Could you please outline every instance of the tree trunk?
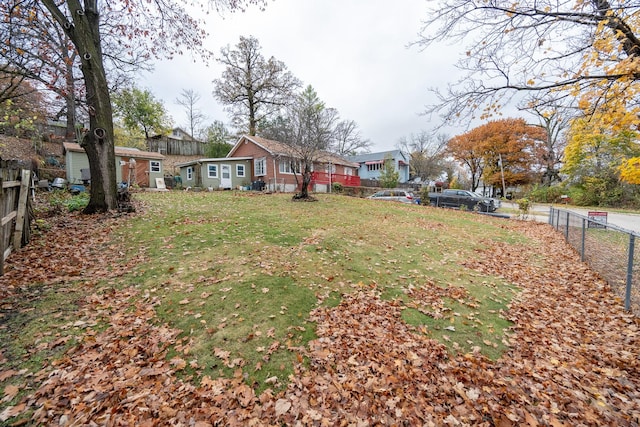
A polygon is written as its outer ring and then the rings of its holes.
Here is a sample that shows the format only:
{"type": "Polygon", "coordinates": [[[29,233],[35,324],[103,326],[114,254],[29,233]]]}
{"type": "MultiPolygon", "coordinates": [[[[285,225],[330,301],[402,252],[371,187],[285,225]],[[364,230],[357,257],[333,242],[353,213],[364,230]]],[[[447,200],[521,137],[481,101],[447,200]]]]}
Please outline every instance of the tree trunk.
{"type": "Polygon", "coordinates": [[[86,89],[86,99],[89,116],[89,131],[84,135],[81,144],[88,156],[91,178],[90,202],[83,212],[88,213],[103,212],[117,208],[117,191],[112,108],[105,71],[103,66],[99,26],[99,15],[97,9],[97,2],[87,1],[85,5],[84,15],[71,12],[80,18],[74,18],[75,30],[71,38],[76,46],[81,59],[81,67],[86,89]]]}
{"type": "Polygon", "coordinates": [[[76,128],[75,130],[76,122],[76,98],[75,81],[72,62],[66,65],[67,72],[66,77],[66,89],[67,93],[65,98],[66,104],[66,129],[65,136],[67,140],[75,139],[76,134],[76,128]]]}
{"type": "Polygon", "coordinates": [[[59,7],[60,3],[53,0],[41,0],[74,45],[81,59],[81,68],[86,89],[86,101],[89,114],[89,131],[84,135],[81,144],[87,154],[90,168],[91,180],[90,199],[84,213],[103,212],[117,208],[117,192],[112,109],[106,76],[103,64],[99,26],[98,0],[86,0],[81,4],[79,0],[67,0],[63,4],[67,5],[72,22],[69,22],[59,7]]]}
{"type": "Polygon", "coordinates": [[[113,137],[112,109],[107,87],[107,83],[104,73],[94,71],[94,67],[90,60],[83,59],[83,73],[85,78],[89,108],[89,131],[84,135],[81,144],[88,156],[91,178],[90,201],[84,213],[101,212],[117,208],[117,191],[115,157],[113,137]]]}
{"type": "Polygon", "coordinates": [[[309,197],[308,188],[310,184],[312,175],[310,170],[306,167],[302,175],[302,184],[300,194],[298,198],[303,199],[308,199],[309,197]]]}

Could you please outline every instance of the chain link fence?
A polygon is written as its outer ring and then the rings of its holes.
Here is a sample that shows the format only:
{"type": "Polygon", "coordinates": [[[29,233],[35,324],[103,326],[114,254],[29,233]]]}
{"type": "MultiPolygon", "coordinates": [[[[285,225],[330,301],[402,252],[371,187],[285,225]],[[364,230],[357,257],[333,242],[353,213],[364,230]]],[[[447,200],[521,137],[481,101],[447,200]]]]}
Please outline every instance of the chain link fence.
{"type": "Polygon", "coordinates": [[[550,207],[549,223],[557,230],[562,232],[568,242],[577,250],[581,258],[585,262],[610,284],[615,294],[624,302],[625,309],[640,316],[640,251],[635,248],[639,235],[633,232],[614,225],[607,224],[603,217],[596,214],[587,216],[564,210],[550,207]]]}

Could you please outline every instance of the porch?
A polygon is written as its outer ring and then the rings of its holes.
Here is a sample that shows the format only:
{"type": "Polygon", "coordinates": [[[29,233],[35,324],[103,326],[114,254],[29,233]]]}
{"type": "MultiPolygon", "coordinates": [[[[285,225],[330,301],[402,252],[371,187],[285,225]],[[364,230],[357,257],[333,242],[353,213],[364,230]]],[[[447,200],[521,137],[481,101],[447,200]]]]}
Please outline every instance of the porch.
{"type": "Polygon", "coordinates": [[[331,185],[334,183],[339,183],[346,187],[359,187],[361,184],[360,177],[358,176],[314,171],[312,174],[310,185],[318,184],[331,185]]]}

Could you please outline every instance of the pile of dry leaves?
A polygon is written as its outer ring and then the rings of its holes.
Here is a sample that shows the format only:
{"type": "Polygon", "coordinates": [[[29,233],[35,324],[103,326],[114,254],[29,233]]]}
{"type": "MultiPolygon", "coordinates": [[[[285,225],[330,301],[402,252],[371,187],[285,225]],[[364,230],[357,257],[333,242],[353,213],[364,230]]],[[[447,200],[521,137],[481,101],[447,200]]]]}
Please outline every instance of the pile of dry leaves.
{"type": "MultiPolygon", "coordinates": [[[[396,301],[381,300],[375,289],[362,290],[344,298],[338,307],[317,309],[311,314],[319,337],[299,352],[311,362],[299,365],[286,390],[278,393],[268,390],[259,395],[245,383],[241,370],[231,379],[204,378],[198,386],[175,376],[188,365],[181,357],[167,358],[168,348],[176,343],[179,332],[156,322],[153,299],[140,300],[133,289],[92,294],[83,301],[79,325],[84,331],[80,344],[29,380],[38,385],[21,403],[0,413],[2,421],[28,410],[34,411],[32,422],[43,425],[171,425],[194,426],[231,425],[423,425],[550,426],[640,425],[640,348],[638,319],[624,311],[606,284],[584,265],[547,224],[508,222],[503,226],[516,228],[547,247],[532,265],[530,252],[536,248],[494,245],[466,264],[477,271],[499,272],[523,290],[506,315],[515,324],[509,336],[509,350],[499,361],[491,362],[477,352],[452,357],[442,344],[409,327],[400,317],[403,307],[396,301]],[[103,331],[93,327],[100,321],[111,325],[103,331]]],[[[122,256],[108,236],[112,221],[78,216],[55,227],[48,236],[61,244],[33,246],[15,256],[3,281],[2,292],[18,292],[22,284],[43,280],[51,286],[64,283],[66,276],[100,277],[123,272],[106,270],[110,257],[122,256]],[[62,256],[53,249],[68,252],[75,260],[70,266],[54,270],[38,261],[45,257],[49,263],[62,256]],[[78,253],[78,240],[82,241],[83,253],[78,253]]],[[[0,372],[0,379],[20,374],[0,372]]]]}

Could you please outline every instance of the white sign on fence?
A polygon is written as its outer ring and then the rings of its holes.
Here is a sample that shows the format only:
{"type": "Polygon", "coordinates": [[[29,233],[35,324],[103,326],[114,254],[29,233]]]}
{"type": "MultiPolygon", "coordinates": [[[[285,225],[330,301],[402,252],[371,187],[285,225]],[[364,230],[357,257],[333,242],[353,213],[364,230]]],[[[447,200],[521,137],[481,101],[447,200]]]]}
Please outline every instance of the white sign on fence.
{"type": "Polygon", "coordinates": [[[607,222],[607,218],[608,212],[590,211],[588,213],[588,228],[606,228],[607,222]]]}

